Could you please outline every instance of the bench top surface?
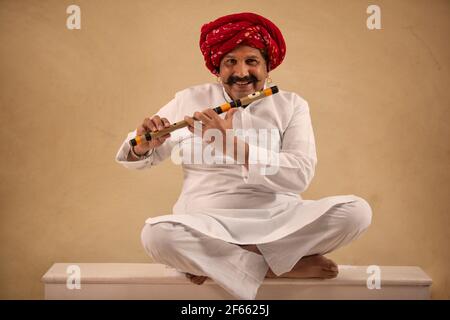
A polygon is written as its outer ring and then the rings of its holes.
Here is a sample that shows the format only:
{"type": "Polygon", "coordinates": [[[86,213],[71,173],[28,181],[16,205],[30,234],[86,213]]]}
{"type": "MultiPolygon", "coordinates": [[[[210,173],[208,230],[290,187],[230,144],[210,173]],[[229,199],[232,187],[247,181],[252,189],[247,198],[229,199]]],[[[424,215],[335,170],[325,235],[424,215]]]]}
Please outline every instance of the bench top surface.
{"type": "MultiPolygon", "coordinates": [[[[66,283],[67,279],[75,270],[79,270],[82,283],[138,284],[175,284],[190,283],[190,280],[185,277],[184,273],[179,272],[175,269],[162,264],[152,263],[54,263],[41,279],[45,284],[66,283]],[[74,268],[69,266],[79,266],[74,268]]],[[[296,285],[366,285],[368,277],[372,275],[374,271],[368,272],[368,266],[361,266],[339,265],[339,273],[337,277],[333,279],[289,279],[285,278],[265,279],[264,284],[269,285],[285,284],[296,285]]],[[[419,267],[415,266],[380,266],[381,281],[383,285],[392,285],[429,286],[432,282],[431,278],[419,267]]],[[[214,284],[213,280],[207,279],[204,284],[214,284]]]]}

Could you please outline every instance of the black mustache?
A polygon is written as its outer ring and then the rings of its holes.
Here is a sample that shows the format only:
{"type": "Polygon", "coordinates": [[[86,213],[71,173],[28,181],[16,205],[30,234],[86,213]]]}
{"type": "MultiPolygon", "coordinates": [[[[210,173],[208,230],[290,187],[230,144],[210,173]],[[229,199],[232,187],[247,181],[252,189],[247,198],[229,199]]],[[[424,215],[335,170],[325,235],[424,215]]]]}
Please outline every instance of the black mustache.
{"type": "Polygon", "coordinates": [[[237,82],[250,82],[254,83],[260,81],[255,76],[251,75],[243,78],[236,77],[234,76],[230,76],[228,79],[224,84],[231,85],[237,82]]]}

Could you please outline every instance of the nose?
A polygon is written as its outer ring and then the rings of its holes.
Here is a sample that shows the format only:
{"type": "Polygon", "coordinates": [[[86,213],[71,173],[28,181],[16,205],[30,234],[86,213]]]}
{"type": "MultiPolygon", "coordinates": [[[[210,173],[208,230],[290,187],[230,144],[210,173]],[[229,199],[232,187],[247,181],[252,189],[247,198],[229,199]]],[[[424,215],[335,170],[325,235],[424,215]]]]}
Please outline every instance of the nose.
{"type": "Polygon", "coordinates": [[[237,62],[234,69],[234,75],[237,77],[243,78],[249,76],[248,67],[245,62],[237,62]]]}

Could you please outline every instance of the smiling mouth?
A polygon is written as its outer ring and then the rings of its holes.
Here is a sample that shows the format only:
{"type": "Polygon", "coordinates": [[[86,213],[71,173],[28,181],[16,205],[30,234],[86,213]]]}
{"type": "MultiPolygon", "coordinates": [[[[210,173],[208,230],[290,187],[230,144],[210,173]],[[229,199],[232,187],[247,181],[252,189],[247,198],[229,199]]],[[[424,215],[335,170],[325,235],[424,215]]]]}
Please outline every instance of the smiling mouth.
{"type": "Polygon", "coordinates": [[[254,83],[252,82],[254,81],[250,81],[246,82],[238,82],[232,83],[240,87],[244,87],[249,85],[254,83]]]}

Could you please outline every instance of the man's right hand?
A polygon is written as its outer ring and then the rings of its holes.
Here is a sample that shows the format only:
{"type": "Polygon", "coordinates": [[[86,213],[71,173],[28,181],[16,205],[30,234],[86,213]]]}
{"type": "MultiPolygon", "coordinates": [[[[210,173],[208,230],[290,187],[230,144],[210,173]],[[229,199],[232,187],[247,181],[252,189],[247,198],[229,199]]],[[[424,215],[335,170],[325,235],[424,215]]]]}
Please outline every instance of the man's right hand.
{"type": "MultiPolygon", "coordinates": [[[[149,131],[154,132],[171,126],[169,122],[166,118],[160,118],[157,114],[151,118],[145,118],[143,122],[137,129],[137,136],[142,135],[149,131]]],[[[170,132],[165,135],[157,138],[153,138],[149,143],[149,141],[145,141],[133,147],[136,154],[141,155],[145,154],[150,150],[159,146],[163,144],[166,139],[170,137],[170,132]]]]}

